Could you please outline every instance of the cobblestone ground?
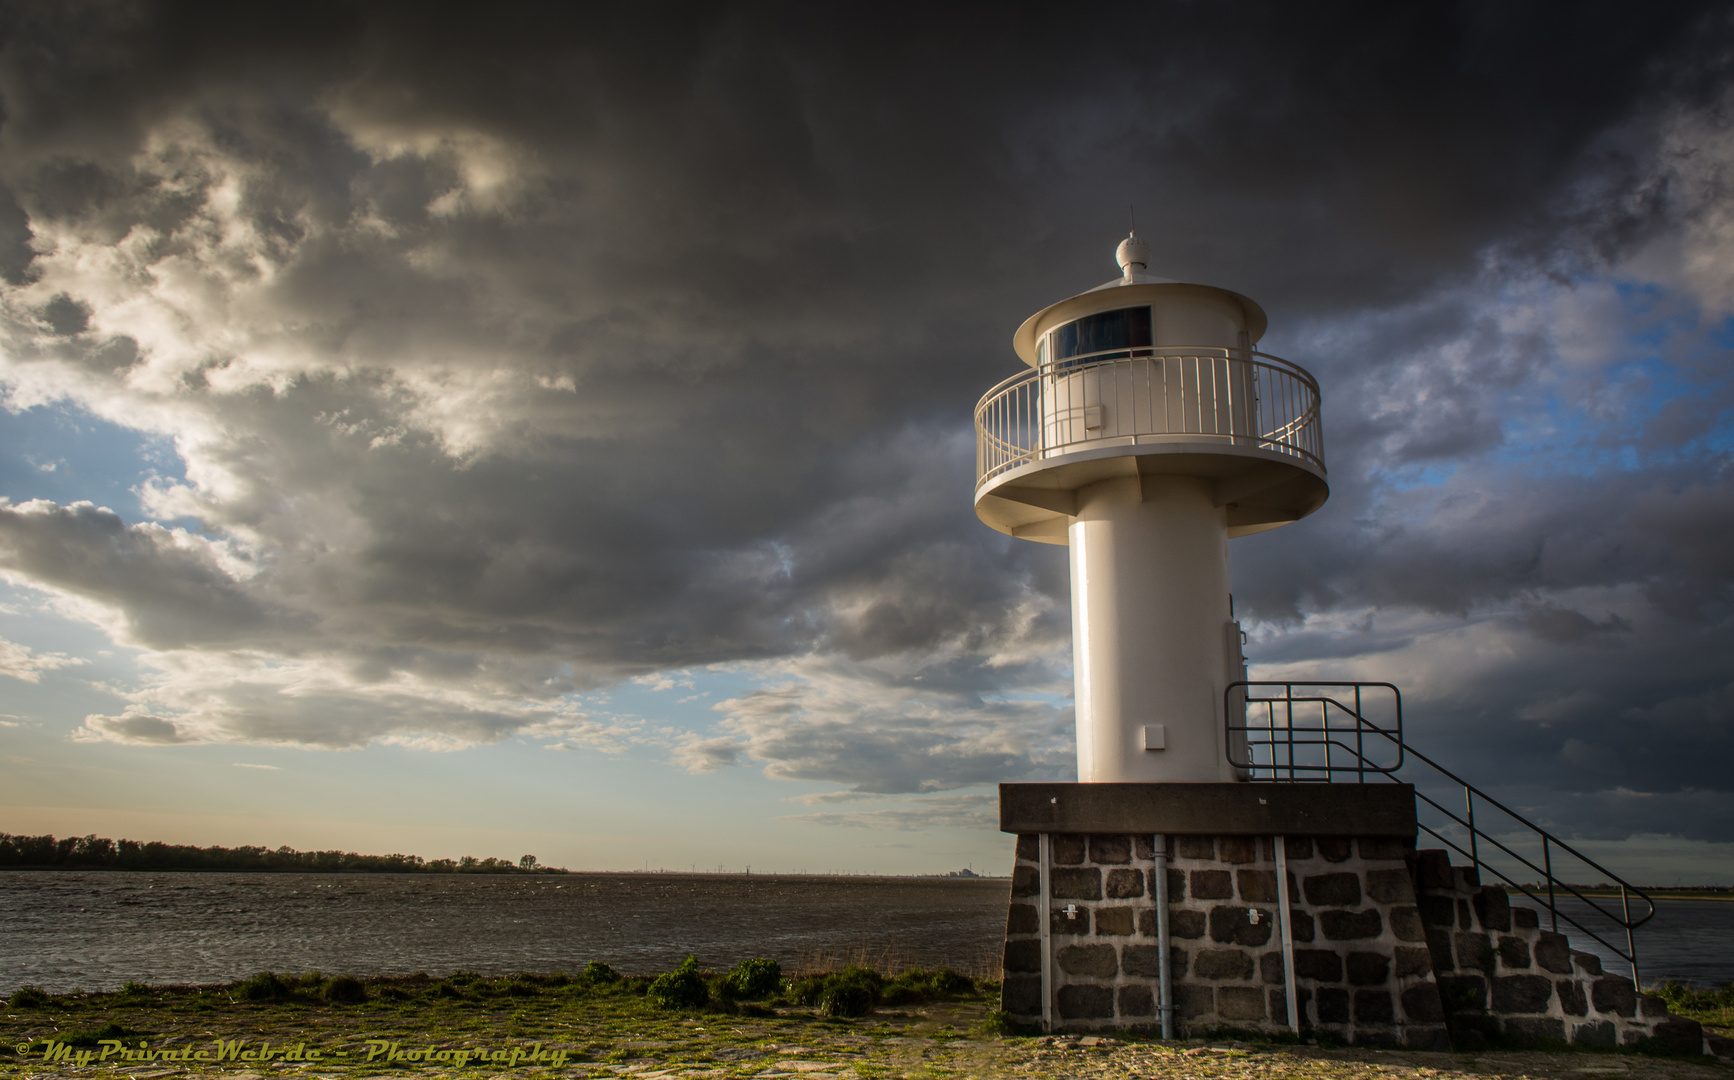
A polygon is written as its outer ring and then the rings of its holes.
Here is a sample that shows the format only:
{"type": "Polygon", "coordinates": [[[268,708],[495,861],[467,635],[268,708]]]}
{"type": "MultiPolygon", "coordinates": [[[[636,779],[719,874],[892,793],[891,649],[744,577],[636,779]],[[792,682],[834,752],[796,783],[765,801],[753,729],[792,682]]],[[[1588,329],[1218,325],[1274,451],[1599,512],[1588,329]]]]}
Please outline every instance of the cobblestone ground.
{"type": "Polygon", "coordinates": [[[878,1012],[856,1020],[826,1020],[798,1011],[763,1017],[667,1012],[637,999],[542,999],[340,1006],[212,1004],[208,995],[190,1007],[120,1008],[94,997],[40,1011],[8,1012],[0,1023],[7,1053],[0,1054],[0,1080],[92,1077],[137,1080],[212,1076],[232,1080],[369,1080],[373,1078],[726,1077],[871,1080],[968,1077],[1257,1078],[1572,1078],[1578,1080],[1627,1077],[1734,1080],[1734,1065],[1708,1060],[1659,1059],[1614,1052],[1492,1052],[1465,1054],[1354,1050],[1217,1041],[1168,1043],[1088,1037],[992,1037],[978,1029],[990,1002],[978,1001],[878,1012]],[[82,1042],[52,1061],[54,1043],[82,1042]],[[195,1060],[197,1053],[228,1055],[224,1061],[195,1060]]]}

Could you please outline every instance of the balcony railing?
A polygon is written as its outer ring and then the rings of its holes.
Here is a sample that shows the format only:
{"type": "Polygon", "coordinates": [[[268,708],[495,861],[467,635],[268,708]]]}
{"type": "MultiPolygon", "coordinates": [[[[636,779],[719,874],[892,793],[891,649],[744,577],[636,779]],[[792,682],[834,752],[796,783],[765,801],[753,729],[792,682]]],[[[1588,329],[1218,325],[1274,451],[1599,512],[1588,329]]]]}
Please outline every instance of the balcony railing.
{"type": "Polygon", "coordinates": [[[1318,383],[1302,368],[1283,359],[1249,350],[1187,347],[1123,349],[1075,357],[1009,378],[989,391],[976,406],[977,485],[1024,464],[1084,449],[1175,441],[1216,441],[1291,455],[1324,469],[1318,383]]]}

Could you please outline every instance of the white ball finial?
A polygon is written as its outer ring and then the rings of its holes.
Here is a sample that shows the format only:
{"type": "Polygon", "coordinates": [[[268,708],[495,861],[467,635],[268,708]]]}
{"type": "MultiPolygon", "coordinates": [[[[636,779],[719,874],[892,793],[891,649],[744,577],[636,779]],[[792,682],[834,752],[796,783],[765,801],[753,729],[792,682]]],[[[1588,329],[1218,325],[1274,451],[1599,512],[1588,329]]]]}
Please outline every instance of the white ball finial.
{"type": "Polygon", "coordinates": [[[1132,233],[1118,245],[1116,252],[1116,261],[1121,268],[1126,281],[1131,281],[1136,273],[1147,271],[1151,253],[1150,246],[1132,233]]]}

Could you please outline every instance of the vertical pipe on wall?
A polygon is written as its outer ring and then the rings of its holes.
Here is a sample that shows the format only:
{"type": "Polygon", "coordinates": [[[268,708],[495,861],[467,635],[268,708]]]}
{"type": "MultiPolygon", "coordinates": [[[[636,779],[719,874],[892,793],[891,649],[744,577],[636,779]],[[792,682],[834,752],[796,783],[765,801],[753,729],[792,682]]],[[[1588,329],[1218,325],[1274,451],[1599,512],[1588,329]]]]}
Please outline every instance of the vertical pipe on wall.
{"type": "Polygon", "coordinates": [[[1051,1032],[1054,994],[1052,963],[1051,927],[1052,915],[1050,896],[1051,835],[1043,832],[1039,837],[1039,903],[1038,912],[1040,935],[1041,957],[1042,1028],[1044,1032],[1051,1032]]]}
{"type": "Polygon", "coordinates": [[[1291,1030],[1298,1034],[1300,1030],[1300,1022],[1294,963],[1292,920],[1289,891],[1285,836],[1275,836],[1274,843],[1279,911],[1278,915],[1282,950],[1287,1011],[1291,1030]]]}
{"type": "Polygon", "coordinates": [[[1167,872],[1167,836],[1159,834],[1153,837],[1154,894],[1157,916],[1159,963],[1159,992],[1158,1005],[1163,1040],[1172,1040],[1174,1036],[1170,944],[1169,903],[1167,872]]]}

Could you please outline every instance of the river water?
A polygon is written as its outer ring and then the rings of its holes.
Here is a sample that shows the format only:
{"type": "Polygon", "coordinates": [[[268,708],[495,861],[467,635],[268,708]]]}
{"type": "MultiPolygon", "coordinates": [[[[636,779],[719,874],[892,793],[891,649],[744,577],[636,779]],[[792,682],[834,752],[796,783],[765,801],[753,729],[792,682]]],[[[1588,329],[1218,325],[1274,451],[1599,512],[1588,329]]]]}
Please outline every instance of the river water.
{"type": "MultiPolygon", "coordinates": [[[[892,965],[953,966],[972,974],[996,974],[1008,893],[1007,880],[652,874],[578,874],[554,876],[360,875],[0,871],[0,995],[28,982],[55,992],[116,989],[125,982],[208,983],[237,980],[260,970],[369,974],[470,970],[485,974],[576,969],[595,959],[636,974],[668,970],[691,953],[711,968],[762,955],[792,966],[826,958],[863,958],[892,965]]],[[[1663,900],[1655,918],[1637,933],[1641,975],[1646,984],[1667,977],[1705,987],[1734,981],[1734,902],[1663,900]]],[[[1605,956],[1609,971],[1625,971],[1625,964],[1563,923],[1575,946],[1605,956]]]]}

